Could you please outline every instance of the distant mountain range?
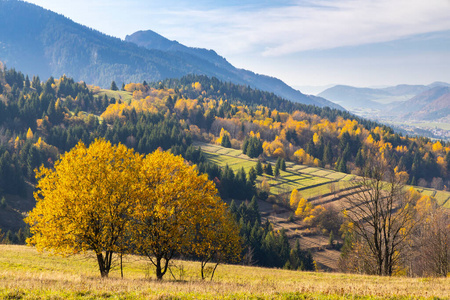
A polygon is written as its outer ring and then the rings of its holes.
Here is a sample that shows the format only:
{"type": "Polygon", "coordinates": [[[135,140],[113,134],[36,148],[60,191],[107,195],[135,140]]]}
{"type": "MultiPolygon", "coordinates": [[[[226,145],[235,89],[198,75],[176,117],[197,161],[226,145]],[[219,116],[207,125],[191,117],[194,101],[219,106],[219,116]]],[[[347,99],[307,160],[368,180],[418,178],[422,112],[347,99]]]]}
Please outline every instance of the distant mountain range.
{"type": "Polygon", "coordinates": [[[293,101],[322,107],[327,106],[339,109],[344,109],[336,104],[320,97],[306,95],[290,87],[280,80],[272,77],[256,74],[250,71],[236,68],[212,50],[190,48],[165,38],[152,31],[139,31],[129,36],[123,41],[76,23],[63,16],[29,3],[15,0],[0,0],[0,60],[10,68],[16,68],[30,75],[39,75],[44,79],[50,76],[58,77],[64,74],[77,80],[108,88],[113,80],[119,85],[131,82],[156,81],[168,78],[179,78],[188,74],[201,74],[267,91],[293,101]]]}
{"type": "Polygon", "coordinates": [[[370,118],[382,120],[395,118],[396,121],[427,121],[450,122],[450,84],[442,82],[436,82],[429,85],[399,85],[391,87],[377,89],[371,88],[361,88],[339,85],[328,89],[319,94],[318,96],[324,97],[334,102],[359,115],[370,118]]]}

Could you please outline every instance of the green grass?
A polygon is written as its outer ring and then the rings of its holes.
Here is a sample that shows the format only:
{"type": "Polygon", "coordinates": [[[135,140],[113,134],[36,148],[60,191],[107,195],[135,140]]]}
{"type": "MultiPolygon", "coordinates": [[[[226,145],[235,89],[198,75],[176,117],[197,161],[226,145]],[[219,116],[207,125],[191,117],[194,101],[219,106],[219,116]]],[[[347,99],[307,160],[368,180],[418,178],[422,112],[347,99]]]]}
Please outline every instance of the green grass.
{"type": "Polygon", "coordinates": [[[330,273],[304,272],[231,265],[219,265],[213,281],[201,281],[199,272],[200,267],[198,262],[188,261],[175,261],[171,268],[176,279],[167,273],[162,281],[155,280],[153,269],[149,267],[148,261],[136,256],[124,256],[124,279],[120,278],[119,268],[115,268],[107,279],[100,279],[93,255],[77,255],[65,258],[38,253],[33,247],[0,245],[0,298],[5,299],[446,299],[450,293],[450,278],[425,278],[383,277],[330,273]]]}
{"type": "MultiPolygon", "coordinates": [[[[339,180],[348,181],[354,176],[321,168],[295,164],[291,163],[287,163],[287,171],[281,171],[278,178],[264,174],[263,176],[258,176],[258,184],[263,180],[268,181],[271,186],[271,194],[278,195],[289,193],[294,189],[300,190],[303,197],[310,198],[330,193],[330,184],[339,180]]],[[[243,167],[247,173],[251,167],[256,167],[256,159],[251,159],[242,154],[241,150],[226,148],[216,145],[199,143],[207,159],[222,167],[227,165],[236,172],[243,167]]],[[[274,168],[276,161],[268,159],[274,168]]]]}
{"type": "MultiPolygon", "coordinates": [[[[336,171],[321,168],[295,164],[287,162],[287,172],[281,171],[278,178],[267,175],[259,176],[257,182],[259,183],[264,179],[268,181],[271,186],[271,193],[275,195],[285,194],[290,192],[294,189],[299,189],[303,197],[309,198],[316,197],[327,194],[331,192],[330,185],[334,183],[337,189],[348,188],[348,182],[354,178],[354,175],[336,172],[336,171]]],[[[242,166],[247,173],[251,167],[256,167],[256,159],[251,159],[242,154],[241,150],[226,148],[212,144],[198,143],[197,146],[201,146],[207,159],[223,167],[228,164],[236,173],[242,166]]],[[[437,202],[445,207],[450,208],[450,192],[444,191],[438,191],[427,188],[417,188],[426,195],[432,196],[436,198],[437,202]]],[[[274,167],[276,161],[268,159],[274,167]]]]}
{"type": "Polygon", "coordinates": [[[127,102],[132,100],[132,93],[124,91],[115,91],[103,89],[102,88],[98,94],[99,96],[103,96],[106,94],[109,99],[114,98],[117,100],[118,99],[119,99],[124,102],[127,102]]]}

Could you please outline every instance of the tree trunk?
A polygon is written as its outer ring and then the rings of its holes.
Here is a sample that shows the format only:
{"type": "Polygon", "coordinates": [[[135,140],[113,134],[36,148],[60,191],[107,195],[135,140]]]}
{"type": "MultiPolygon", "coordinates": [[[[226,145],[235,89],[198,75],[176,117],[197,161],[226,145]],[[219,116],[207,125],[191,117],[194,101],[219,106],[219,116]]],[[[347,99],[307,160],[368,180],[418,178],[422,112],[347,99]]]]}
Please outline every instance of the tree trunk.
{"type": "Polygon", "coordinates": [[[168,267],[168,261],[169,260],[165,259],[164,264],[164,266],[162,266],[162,257],[156,257],[156,275],[158,280],[162,280],[162,279],[166,272],[168,267]]]}
{"type": "Polygon", "coordinates": [[[218,261],[215,265],[215,267],[213,269],[210,280],[212,281],[216,270],[219,264],[218,261]]]}
{"type": "Polygon", "coordinates": [[[102,253],[98,253],[97,255],[97,259],[99,267],[99,271],[100,271],[102,279],[103,278],[108,277],[109,272],[109,268],[106,267],[104,258],[102,253]]]}
{"type": "Polygon", "coordinates": [[[121,251],[120,256],[120,263],[121,275],[122,280],[123,278],[123,263],[122,256],[123,258],[123,254],[121,251]]]}

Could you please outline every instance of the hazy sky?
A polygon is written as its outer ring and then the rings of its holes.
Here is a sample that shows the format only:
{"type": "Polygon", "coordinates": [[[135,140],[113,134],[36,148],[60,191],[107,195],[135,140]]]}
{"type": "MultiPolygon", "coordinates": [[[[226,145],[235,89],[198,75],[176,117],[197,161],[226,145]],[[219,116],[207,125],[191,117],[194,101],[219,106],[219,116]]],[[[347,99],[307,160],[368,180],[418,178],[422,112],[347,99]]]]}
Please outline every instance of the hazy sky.
{"type": "Polygon", "coordinates": [[[213,49],[237,67],[276,77],[293,86],[344,84],[359,86],[393,85],[402,83],[415,84],[428,84],[434,81],[450,81],[450,0],[302,0],[298,1],[280,0],[269,1],[221,0],[173,1],[131,0],[127,1],[109,0],[36,0],[28,1],[66,16],[74,21],[122,39],[136,31],[150,29],[168,38],[189,46],[213,49]]]}

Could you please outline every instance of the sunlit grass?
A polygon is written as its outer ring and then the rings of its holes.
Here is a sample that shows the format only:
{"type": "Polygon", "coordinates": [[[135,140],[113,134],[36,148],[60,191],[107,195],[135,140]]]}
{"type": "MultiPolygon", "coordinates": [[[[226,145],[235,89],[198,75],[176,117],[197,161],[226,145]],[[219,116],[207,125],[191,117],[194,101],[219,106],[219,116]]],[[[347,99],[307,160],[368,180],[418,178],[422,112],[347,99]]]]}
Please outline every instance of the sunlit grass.
{"type": "Polygon", "coordinates": [[[94,257],[80,255],[64,258],[38,253],[34,248],[23,246],[12,246],[0,245],[0,298],[13,299],[219,299],[447,299],[450,294],[450,278],[423,278],[383,277],[328,273],[303,272],[230,265],[219,265],[213,282],[200,280],[200,266],[198,262],[182,261],[175,261],[172,271],[176,279],[170,274],[166,274],[163,281],[157,281],[154,274],[147,261],[135,256],[125,256],[124,261],[124,278],[121,280],[119,269],[115,268],[108,279],[101,279],[99,275],[94,257]]]}
{"type": "Polygon", "coordinates": [[[119,100],[119,99],[123,102],[131,101],[132,99],[132,93],[125,91],[120,91],[122,90],[115,91],[103,89],[102,88],[98,94],[100,96],[102,96],[106,94],[109,99],[114,98],[117,100],[119,100]]]}

